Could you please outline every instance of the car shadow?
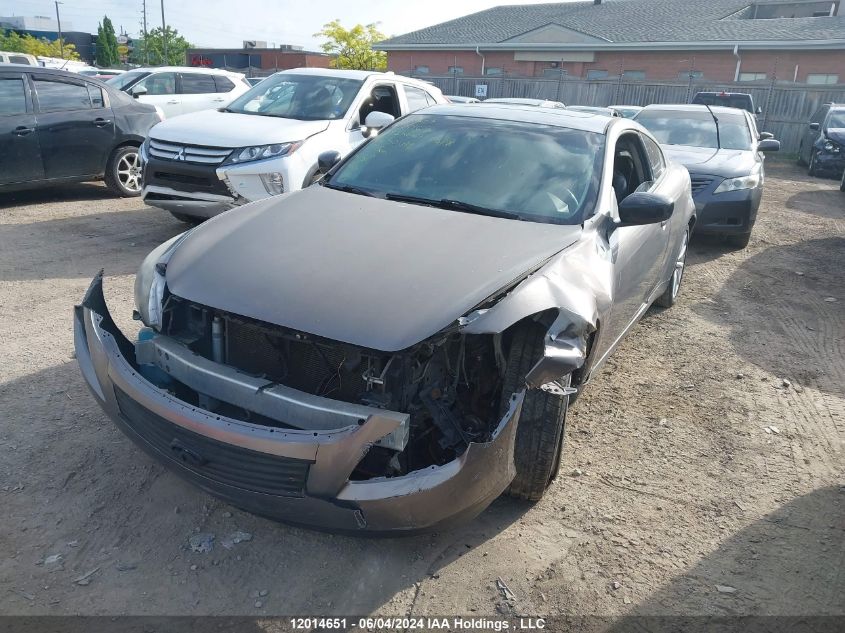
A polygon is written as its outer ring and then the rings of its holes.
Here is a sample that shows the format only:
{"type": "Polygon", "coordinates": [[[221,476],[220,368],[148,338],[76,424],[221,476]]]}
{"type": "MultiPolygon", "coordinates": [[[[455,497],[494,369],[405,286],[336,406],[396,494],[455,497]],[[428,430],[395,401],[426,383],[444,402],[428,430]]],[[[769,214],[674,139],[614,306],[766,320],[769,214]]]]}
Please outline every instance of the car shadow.
{"type": "Polygon", "coordinates": [[[116,195],[112,192],[101,182],[90,182],[86,183],[75,183],[52,186],[42,186],[36,189],[0,193],[0,208],[11,208],[22,206],[58,202],[68,202],[86,200],[117,199],[116,195]]]}
{"type": "Polygon", "coordinates": [[[160,210],[145,208],[131,211],[110,211],[23,224],[4,224],[0,230],[0,267],[4,281],[19,281],[58,278],[90,278],[103,266],[103,262],[110,262],[107,274],[134,274],[146,254],[161,243],[191,227],[160,210]],[[55,248],[45,248],[44,244],[54,244],[55,248]]]}
{"type": "Polygon", "coordinates": [[[786,203],[786,207],[792,209],[806,213],[827,218],[841,219],[845,218],[845,193],[841,192],[838,188],[830,190],[824,190],[802,191],[791,196],[786,203]]]}
{"type": "Polygon", "coordinates": [[[738,354],[765,371],[791,380],[799,386],[811,386],[831,394],[845,396],[845,361],[841,344],[845,337],[845,278],[841,275],[845,265],[845,238],[838,237],[805,241],[787,245],[769,247],[742,261],[710,301],[697,304],[694,309],[707,319],[730,328],[729,338],[738,354]],[[743,306],[744,316],[732,314],[733,306],[743,306]],[[751,320],[758,328],[749,331],[751,320]]]}
{"type": "MultiPolygon", "coordinates": [[[[839,630],[845,616],[845,575],[842,568],[845,538],[845,486],[825,486],[799,497],[761,517],[719,544],[688,571],[671,579],[665,586],[637,605],[627,615],[603,630],[614,633],[649,632],[658,633],[728,631],[759,633],[781,631],[832,633],[839,630]],[[737,616],[753,616],[742,620],[737,616]]],[[[693,546],[706,549],[709,544],[701,543],[693,546]]]]}
{"type": "Polygon", "coordinates": [[[0,612],[50,615],[83,613],[126,614],[166,613],[224,615],[255,615],[253,590],[265,588],[269,591],[262,614],[368,614],[377,611],[404,612],[414,601],[421,584],[437,577],[439,571],[475,550],[519,520],[533,506],[501,498],[474,520],[449,530],[399,538],[365,538],[324,533],[278,523],[231,507],[178,478],[134,445],[107,418],[88,391],[73,360],[0,385],[0,419],[26,421],[0,430],[0,443],[6,451],[2,470],[10,474],[5,482],[22,486],[20,492],[4,494],[4,513],[13,520],[0,521],[0,542],[11,543],[16,551],[27,553],[10,559],[4,569],[31,591],[41,592],[41,585],[72,584],[74,578],[96,566],[97,603],[91,605],[84,595],[69,593],[55,606],[40,598],[36,608],[14,594],[0,594],[0,612]],[[64,569],[55,571],[34,564],[29,553],[46,548],[62,553],[64,569]],[[212,552],[202,554],[190,550],[188,539],[199,531],[216,535],[212,552]],[[250,534],[250,540],[228,549],[220,544],[226,535],[239,530],[250,534]],[[159,608],[145,611],[145,600],[159,608]],[[21,526],[39,527],[22,533],[21,526]]]}

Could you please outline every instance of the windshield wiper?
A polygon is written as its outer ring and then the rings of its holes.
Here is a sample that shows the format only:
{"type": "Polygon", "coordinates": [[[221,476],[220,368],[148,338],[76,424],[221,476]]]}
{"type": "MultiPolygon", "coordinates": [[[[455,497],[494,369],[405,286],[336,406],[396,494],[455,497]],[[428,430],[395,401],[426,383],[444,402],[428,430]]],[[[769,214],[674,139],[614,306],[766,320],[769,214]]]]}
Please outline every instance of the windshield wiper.
{"type": "Polygon", "coordinates": [[[328,188],[359,195],[370,197],[377,197],[373,192],[357,187],[349,185],[336,185],[330,184],[326,182],[321,182],[322,186],[328,188]]]}
{"type": "Polygon", "coordinates": [[[489,208],[457,200],[449,199],[441,199],[439,200],[420,197],[389,193],[385,195],[388,200],[418,204],[453,210],[480,215],[508,219],[521,220],[523,217],[516,213],[489,208]]]}
{"type": "Polygon", "coordinates": [[[721,148],[720,137],[719,120],[714,113],[709,105],[705,104],[705,106],[713,119],[716,129],[717,150],[721,148]]]}

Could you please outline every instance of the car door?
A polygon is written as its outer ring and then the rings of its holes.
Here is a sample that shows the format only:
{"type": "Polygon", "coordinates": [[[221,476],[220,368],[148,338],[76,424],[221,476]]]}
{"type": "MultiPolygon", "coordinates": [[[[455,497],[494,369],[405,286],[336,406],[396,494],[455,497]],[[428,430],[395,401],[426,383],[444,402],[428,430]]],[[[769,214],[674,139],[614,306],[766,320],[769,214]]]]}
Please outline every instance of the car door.
{"type": "Polygon", "coordinates": [[[130,91],[139,101],[160,107],[164,113],[167,119],[182,114],[182,96],[177,93],[177,74],[173,72],[156,72],[149,75],[134,85],[130,91]]]}
{"type": "Polygon", "coordinates": [[[225,101],[223,97],[217,94],[217,90],[213,75],[193,72],[180,72],[178,76],[177,91],[181,100],[181,113],[188,113],[216,107],[222,107],[225,101]]]}
{"type": "Polygon", "coordinates": [[[48,179],[99,175],[104,172],[107,159],[115,144],[115,127],[112,112],[100,87],[84,81],[60,76],[35,74],[31,76],[35,90],[35,100],[38,124],[37,129],[45,175],[48,179]]]}
{"type": "Polygon", "coordinates": [[[821,127],[829,110],[829,106],[825,105],[817,110],[811,118],[804,135],[801,145],[801,159],[808,164],[812,154],[814,145],[821,132],[821,127]],[[813,130],[813,124],[816,124],[816,128],[813,130]]]}
{"type": "Polygon", "coordinates": [[[0,72],[0,185],[44,179],[44,174],[37,132],[37,121],[33,106],[30,89],[26,76],[19,72],[0,72]]]}
{"type": "MultiPolygon", "coordinates": [[[[648,307],[647,303],[658,285],[664,281],[661,277],[666,268],[666,260],[671,230],[671,221],[636,226],[616,226],[608,237],[615,262],[615,275],[614,298],[610,319],[610,329],[614,340],[624,333],[629,326],[648,307]]],[[[621,135],[613,152],[614,170],[614,183],[624,180],[625,184],[615,191],[619,203],[635,191],[648,191],[673,196],[672,186],[664,176],[665,167],[660,149],[655,145],[651,150],[651,159],[644,143],[653,143],[650,139],[634,132],[621,135]]]]}

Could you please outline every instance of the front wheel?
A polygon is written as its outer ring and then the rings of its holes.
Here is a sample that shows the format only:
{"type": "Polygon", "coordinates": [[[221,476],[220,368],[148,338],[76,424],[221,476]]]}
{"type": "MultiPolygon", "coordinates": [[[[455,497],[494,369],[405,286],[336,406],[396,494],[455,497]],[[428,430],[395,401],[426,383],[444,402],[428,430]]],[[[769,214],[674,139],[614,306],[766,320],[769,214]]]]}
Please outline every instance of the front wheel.
{"type": "Polygon", "coordinates": [[[726,239],[728,245],[737,250],[741,250],[747,247],[750,242],[751,234],[749,231],[749,233],[745,233],[727,236],[726,239]]]}
{"type": "Polygon", "coordinates": [[[812,150],[810,156],[808,167],[808,175],[815,177],[819,175],[818,167],[816,158],[817,154],[816,150],[812,150]]]}
{"type": "Polygon", "coordinates": [[[105,183],[112,192],[121,197],[138,197],[141,193],[141,169],[139,151],[138,147],[132,146],[123,146],[116,149],[109,158],[106,168],[105,177],[105,183]]]}
{"type": "Polygon", "coordinates": [[[843,175],[840,184],[840,191],[841,191],[845,192],[845,172],[843,172],[843,175]]]}
{"type": "Polygon", "coordinates": [[[657,305],[668,309],[674,305],[678,296],[683,278],[685,267],[685,263],[690,235],[690,230],[688,226],[684,233],[680,249],[676,259],[672,274],[665,291],[654,301],[657,305]]]}
{"type": "MultiPolygon", "coordinates": [[[[538,501],[559,472],[565,433],[565,424],[569,398],[562,390],[528,389],[525,395],[516,433],[514,453],[515,477],[505,492],[509,496],[530,501],[538,501]]],[[[520,326],[513,334],[504,377],[501,408],[503,412],[507,410],[510,396],[524,388],[525,376],[544,352],[545,328],[535,323],[520,326]]],[[[560,383],[564,387],[569,387],[571,378],[568,374],[560,383]]]]}

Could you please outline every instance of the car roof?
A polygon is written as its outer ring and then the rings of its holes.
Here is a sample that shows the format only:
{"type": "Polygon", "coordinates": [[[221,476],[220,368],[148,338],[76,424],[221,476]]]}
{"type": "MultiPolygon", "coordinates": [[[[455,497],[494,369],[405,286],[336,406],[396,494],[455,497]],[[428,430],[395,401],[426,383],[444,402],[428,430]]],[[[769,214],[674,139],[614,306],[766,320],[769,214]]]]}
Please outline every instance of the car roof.
{"type": "Polygon", "coordinates": [[[463,116],[476,118],[499,119],[556,126],[589,132],[604,133],[609,123],[622,119],[600,114],[582,112],[562,109],[544,108],[539,108],[535,106],[502,104],[490,104],[486,105],[482,102],[465,104],[458,108],[451,104],[431,106],[416,112],[411,115],[422,114],[458,116],[463,116]]]}
{"type": "Polygon", "coordinates": [[[484,100],[488,103],[502,103],[519,104],[535,106],[540,106],[546,103],[560,103],[552,100],[529,98],[492,98],[484,100]]]}
{"type": "MultiPolygon", "coordinates": [[[[708,106],[700,104],[651,104],[643,108],[643,111],[654,111],[658,110],[665,111],[688,112],[708,112],[708,106]]],[[[739,113],[746,113],[745,109],[722,106],[710,106],[709,110],[716,114],[736,115],[739,113]]]]}
{"type": "Polygon", "coordinates": [[[193,72],[205,74],[216,74],[242,76],[242,73],[239,73],[223,69],[199,67],[187,66],[161,66],[157,67],[144,67],[134,68],[129,71],[150,72],[193,72]]]}

